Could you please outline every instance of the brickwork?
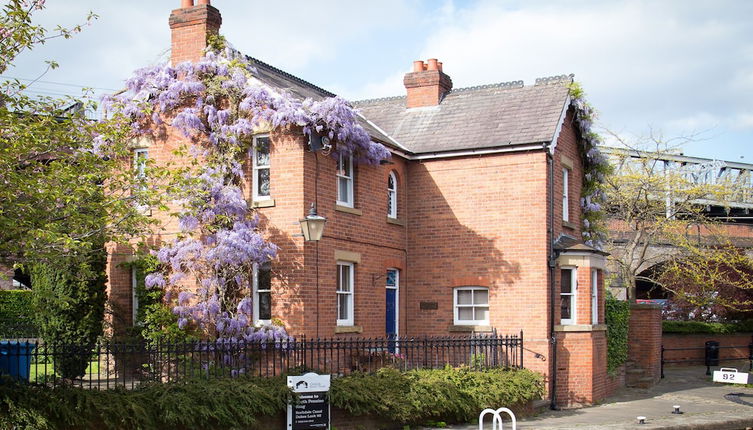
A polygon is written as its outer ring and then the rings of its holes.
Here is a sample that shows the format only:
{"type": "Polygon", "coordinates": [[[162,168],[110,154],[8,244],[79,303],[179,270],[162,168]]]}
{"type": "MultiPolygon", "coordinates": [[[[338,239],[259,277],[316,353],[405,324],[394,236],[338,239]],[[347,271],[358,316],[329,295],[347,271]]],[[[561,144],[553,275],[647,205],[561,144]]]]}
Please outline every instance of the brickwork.
{"type": "Polygon", "coordinates": [[[646,304],[631,304],[630,311],[628,352],[628,360],[634,364],[636,368],[642,370],[634,385],[651,385],[659,381],[660,375],[662,334],[661,309],[660,305],[646,304]]]}
{"type": "Polygon", "coordinates": [[[743,357],[747,359],[749,355],[749,346],[753,341],[753,333],[719,334],[685,334],[665,333],[662,337],[662,343],[665,349],[664,355],[664,359],[668,361],[667,366],[692,366],[702,364],[705,356],[705,342],[710,341],[717,341],[723,347],[730,347],[735,346],[735,348],[720,348],[719,353],[719,357],[723,366],[725,359],[733,359],[743,357]],[[681,350],[673,351],[676,348],[699,348],[697,349],[681,350]],[[675,360],[681,361],[677,363],[670,363],[675,360]]]}

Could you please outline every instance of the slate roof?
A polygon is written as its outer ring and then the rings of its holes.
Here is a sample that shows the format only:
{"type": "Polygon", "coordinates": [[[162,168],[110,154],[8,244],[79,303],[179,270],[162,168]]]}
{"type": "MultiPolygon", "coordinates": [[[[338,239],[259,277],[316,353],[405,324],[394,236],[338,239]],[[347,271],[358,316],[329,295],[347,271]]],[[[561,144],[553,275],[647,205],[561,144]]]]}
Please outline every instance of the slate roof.
{"type": "MultiPolygon", "coordinates": [[[[327,97],[335,97],[335,94],[255,58],[248,56],[246,57],[257,70],[256,77],[265,84],[279,91],[285,91],[296,97],[301,99],[310,98],[314,100],[320,100],[327,97]]],[[[374,139],[386,144],[401,149],[397,143],[376,128],[363,118],[359,118],[359,123],[369,134],[374,139]]]]}
{"type": "Polygon", "coordinates": [[[572,80],[571,75],[537,80],[535,86],[523,86],[521,81],[467,88],[455,89],[448,93],[438,106],[406,109],[406,97],[397,97],[353,102],[364,116],[413,153],[427,153],[457,150],[486,148],[535,143],[551,142],[556,132],[569,91],[567,86],[572,80]]]}
{"type": "Polygon", "coordinates": [[[553,248],[557,251],[562,253],[571,252],[587,252],[607,256],[610,254],[585,244],[583,241],[563,234],[559,236],[553,245],[553,248]]]}

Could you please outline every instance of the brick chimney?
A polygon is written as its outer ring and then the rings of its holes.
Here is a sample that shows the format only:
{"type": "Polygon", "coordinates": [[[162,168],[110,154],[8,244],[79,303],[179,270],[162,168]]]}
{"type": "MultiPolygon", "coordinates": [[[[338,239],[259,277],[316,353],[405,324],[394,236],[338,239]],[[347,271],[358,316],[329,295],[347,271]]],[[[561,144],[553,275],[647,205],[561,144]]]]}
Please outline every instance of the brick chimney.
{"type": "Polygon", "coordinates": [[[218,34],[222,21],[219,10],[210,5],[210,0],[198,0],[198,4],[194,5],[194,0],[182,0],[180,9],[173,10],[169,19],[169,24],[171,29],[172,41],[171,62],[173,66],[186,61],[198,61],[204,54],[204,50],[207,46],[207,37],[211,34],[218,34]]]}
{"type": "Polygon", "coordinates": [[[442,68],[442,63],[434,59],[430,59],[426,62],[419,60],[413,62],[413,71],[405,75],[404,80],[404,85],[407,91],[407,98],[406,100],[407,108],[431,106],[439,105],[444,96],[452,89],[452,82],[449,76],[443,73],[442,68]]]}

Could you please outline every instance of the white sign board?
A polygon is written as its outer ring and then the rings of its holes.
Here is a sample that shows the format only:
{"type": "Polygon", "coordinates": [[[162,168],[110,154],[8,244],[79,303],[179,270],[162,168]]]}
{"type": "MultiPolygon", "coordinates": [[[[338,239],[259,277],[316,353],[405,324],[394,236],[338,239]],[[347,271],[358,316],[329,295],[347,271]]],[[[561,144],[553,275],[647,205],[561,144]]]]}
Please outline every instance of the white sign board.
{"type": "Polygon", "coordinates": [[[713,381],[715,382],[728,383],[747,384],[749,374],[744,372],[738,372],[738,370],[734,368],[722,368],[719,370],[713,372],[713,381]]]}
{"type": "Polygon", "coordinates": [[[287,385],[295,393],[299,394],[296,403],[288,403],[287,424],[288,430],[318,430],[322,429],[326,430],[330,428],[330,408],[327,393],[330,388],[330,375],[319,375],[315,373],[309,373],[299,376],[289,376],[287,379],[287,385]]]}

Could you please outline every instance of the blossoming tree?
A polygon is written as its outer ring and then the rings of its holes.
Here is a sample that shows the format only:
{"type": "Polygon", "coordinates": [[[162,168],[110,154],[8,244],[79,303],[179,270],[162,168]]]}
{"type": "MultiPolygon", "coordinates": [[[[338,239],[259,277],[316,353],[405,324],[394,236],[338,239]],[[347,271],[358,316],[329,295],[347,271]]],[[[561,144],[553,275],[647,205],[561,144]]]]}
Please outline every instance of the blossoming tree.
{"type": "Polygon", "coordinates": [[[348,154],[360,163],[375,164],[391,156],[386,148],[374,142],[359,124],[357,114],[345,100],[337,97],[301,100],[283,91],[277,91],[257,79],[256,70],[248,60],[217,38],[201,61],[176,65],[160,65],[139,70],[126,83],[127,92],[104,99],[107,110],[130,119],[132,132],[136,135],[154,135],[167,126],[179,130],[190,144],[186,153],[195,161],[188,167],[174,170],[170,197],[179,202],[179,236],[156,252],[161,269],[146,276],[147,288],[164,288],[169,292],[178,291],[177,296],[168,294],[180,327],[191,327],[218,341],[281,339],[286,336],[283,328],[276,326],[254,327],[252,313],[253,308],[250,295],[253,267],[275,258],[278,248],[264,239],[256,216],[243,197],[241,186],[243,179],[242,162],[249,152],[252,134],[257,127],[264,126],[308,136],[314,133],[328,136],[333,144],[331,155],[348,154]],[[187,286],[195,280],[199,288],[187,286]]]}

